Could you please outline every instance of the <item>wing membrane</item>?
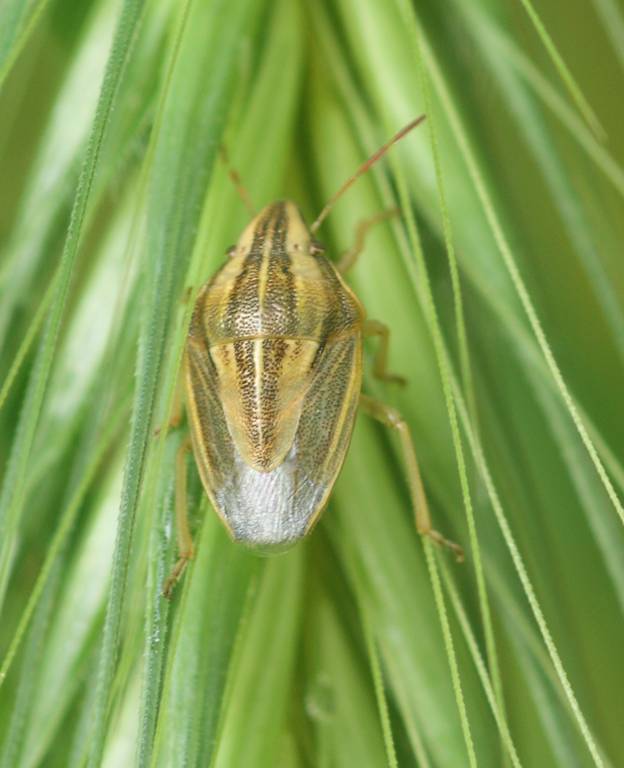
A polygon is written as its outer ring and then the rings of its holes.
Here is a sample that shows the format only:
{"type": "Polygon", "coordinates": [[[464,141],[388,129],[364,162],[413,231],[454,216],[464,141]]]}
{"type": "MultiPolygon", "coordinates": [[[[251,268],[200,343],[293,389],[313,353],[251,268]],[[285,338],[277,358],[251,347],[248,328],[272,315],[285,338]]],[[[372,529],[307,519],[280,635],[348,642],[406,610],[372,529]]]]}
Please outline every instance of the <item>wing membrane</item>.
{"type": "Polygon", "coordinates": [[[237,427],[230,424],[222,406],[222,382],[206,345],[192,339],[187,346],[187,394],[194,451],[203,484],[217,511],[235,539],[257,548],[272,549],[287,547],[303,537],[318,519],[344,460],[352,432],[361,384],[361,339],[358,332],[329,343],[317,356],[292,443],[280,464],[268,471],[261,471],[246,462],[232,437],[237,427]]]}

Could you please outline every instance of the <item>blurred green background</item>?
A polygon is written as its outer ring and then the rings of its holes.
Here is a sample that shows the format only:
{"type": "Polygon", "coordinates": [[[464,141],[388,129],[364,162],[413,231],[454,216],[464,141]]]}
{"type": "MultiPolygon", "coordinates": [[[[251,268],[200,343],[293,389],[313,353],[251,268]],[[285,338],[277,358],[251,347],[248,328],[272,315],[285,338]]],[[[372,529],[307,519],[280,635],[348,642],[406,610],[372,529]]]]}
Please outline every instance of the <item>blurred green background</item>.
{"type": "Polygon", "coordinates": [[[448,0],[411,3],[407,0],[3,0],[0,14],[0,767],[73,766],[557,766],[624,766],[624,623],[623,453],[624,297],[624,8],[619,0],[448,0]],[[372,230],[351,282],[370,314],[391,327],[390,366],[410,382],[402,389],[372,381],[368,345],[364,389],[403,411],[413,433],[436,526],[463,544],[467,561],[459,566],[416,534],[397,438],[361,415],[345,465],[322,521],[308,540],[280,558],[258,559],[230,543],[203,495],[192,459],[187,463],[197,555],[170,604],[159,593],[176,554],[173,527],[174,457],[184,431],[152,436],[171,411],[193,294],[221,262],[248,218],[217,154],[223,144],[257,207],[286,196],[298,202],[309,221],[357,166],[405,123],[424,112],[429,118],[342,198],[319,233],[333,258],[350,246],[359,220],[399,204],[403,215],[372,230]]]}

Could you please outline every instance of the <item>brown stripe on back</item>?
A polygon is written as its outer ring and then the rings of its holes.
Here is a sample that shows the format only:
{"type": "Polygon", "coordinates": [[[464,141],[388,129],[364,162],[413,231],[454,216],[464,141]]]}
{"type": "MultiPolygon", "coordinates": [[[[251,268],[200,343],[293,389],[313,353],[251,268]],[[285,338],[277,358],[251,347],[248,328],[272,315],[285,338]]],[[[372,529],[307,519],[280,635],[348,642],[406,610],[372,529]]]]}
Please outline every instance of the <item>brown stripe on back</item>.
{"type": "Polygon", "coordinates": [[[287,251],[288,217],[285,203],[279,202],[274,205],[275,212],[269,256],[269,266],[267,284],[262,308],[263,316],[267,321],[266,332],[296,337],[298,328],[297,305],[297,295],[294,276],[292,270],[292,260],[287,251]]]}
{"type": "Polygon", "coordinates": [[[263,469],[267,469],[273,461],[275,453],[275,445],[279,428],[280,410],[281,379],[283,363],[286,355],[288,343],[285,339],[269,339],[262,341],[262,372],[260,386],[260,414],[259,412],[261,442],[256,446],[258,453],[258,460],[263,469]]]}
{"type": "Polygon", "coordinates": [[[260,309],[259,304],[259,294],[258,290],[264,249],[268,227],[271,220],[271,210],[266,215],[256,229],[250,250],[243,263],[242,268],[233,283],[223,318],[223,328],[225,334],[235,337],[240,326],[252,324],[260,309]]]}
{"type": "Polygon", "coordinates": [[[311,340],[275,338],[240,341],[213,346],[211,352],[218,373],[220,398],[230,434],[242,458],[248,465],[261,472],[269,471],[281,463],[292,446],[302,406],[310,381],[310,362],[314,358],[318,344],[311,340]]]}
{"type": "Polygon", "coordinates": [[[254,357],[255,342],[251,341],[233,342],[236,373],[236,381],[242,408],[241,419],[244,425],[244,430],[252,447],[260,444],[261,436],[259,428],[256,402],[257,398],[256,387],[256,369],[254,357]]]}

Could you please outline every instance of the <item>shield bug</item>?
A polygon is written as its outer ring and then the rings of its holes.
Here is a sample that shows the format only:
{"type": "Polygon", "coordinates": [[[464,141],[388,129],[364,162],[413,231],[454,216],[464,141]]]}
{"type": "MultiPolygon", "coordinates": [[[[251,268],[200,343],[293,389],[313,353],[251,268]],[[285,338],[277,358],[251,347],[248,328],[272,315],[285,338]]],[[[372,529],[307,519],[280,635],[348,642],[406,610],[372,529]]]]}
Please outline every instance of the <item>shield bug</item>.
{"type": "MultiPolygon", "coordinates": [[[[424,115],[405,126],[362,165],[327,203],[314,223],[308,228],[294,202],[280,201],[266,206],[244,229],[236,245],[229,249],[227,261],[200,290],[194,307],[184,355],[185,395],[193,452],[204,489],[232,538],[263,553],[283,551],[307,535],[318,521],[347,453],[358,407],[398,432],[418,531],[453,549],[460,558],[462,549],[433,530],[409,427],[397,410],[361,393],[363,338],[372,335],[380,340],[372,371],[380,379],[397,380],[386,369],[389,330],[382,323],[366,319],[364,308],[342,277],[361,252],[367,228],[387,212],[360,224],[355,246],[335,264],[328,260],[314,235],[338,198],[397,141],[423,121],[424,115]]],[[[167,597],[194,551],[186,516],[185,443],[178,453],[176,508],[180,557],[163,590],[167,597]]],[[[240,188],[238,176],[231,171],[233,182],[240,188]]]]}

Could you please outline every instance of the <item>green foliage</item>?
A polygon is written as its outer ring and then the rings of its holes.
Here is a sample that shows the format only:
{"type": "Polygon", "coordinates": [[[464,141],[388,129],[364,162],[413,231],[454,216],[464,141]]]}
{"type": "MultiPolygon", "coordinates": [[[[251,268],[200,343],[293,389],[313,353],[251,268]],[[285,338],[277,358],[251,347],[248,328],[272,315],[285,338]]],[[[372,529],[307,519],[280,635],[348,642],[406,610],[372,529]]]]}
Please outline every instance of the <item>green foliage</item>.
{"type": "Polygon", "coordinates": [[[595,0],[591,16],[583,3],[446,0],[427,4],[387,0],[159,0],[9,0],[0,7],[0,693],[0,767],[73,766],[446,766],[616,766],[624,753],[621,650],[624,639],[624,468],[620,405],[624,374],[624,168],[622,80],[622,13],[612,0],[595,0]],[[173,513],[175,455],[184,431],[153,433],[171,414],[192,302],[187,300],[212,273],[249,218],[217,153],[222,143],[257,207],[283,196],[297,200],[309,221],[355,168],[394,132],[423,111],[429,119],[349,191],[322,226],[321,238],[334,256],[350,246],[360,219],[399,205],[403,215],[373,229],[351,279],[370,316],[391,326],[391,366],[410,383],[400,390],[365,377],[365,389],[403,411],[413,433],[436,526],[466,547],[466,564],[458,566],[415,532],[397,439],[362,416],[326,514],[310,539],[278,559],[258,559],[231,543],[206,500],[190,458],[189,487],[197,554],[170,604],[160,596],[176,554],[173,513]]]}

